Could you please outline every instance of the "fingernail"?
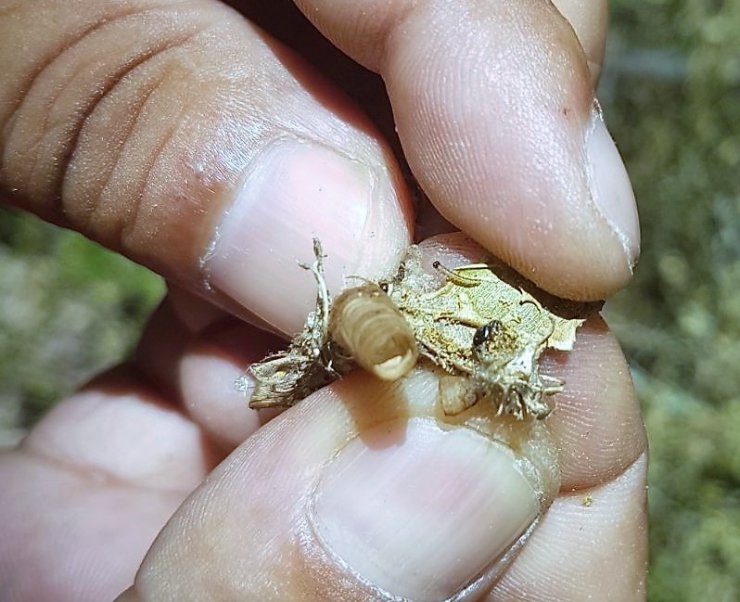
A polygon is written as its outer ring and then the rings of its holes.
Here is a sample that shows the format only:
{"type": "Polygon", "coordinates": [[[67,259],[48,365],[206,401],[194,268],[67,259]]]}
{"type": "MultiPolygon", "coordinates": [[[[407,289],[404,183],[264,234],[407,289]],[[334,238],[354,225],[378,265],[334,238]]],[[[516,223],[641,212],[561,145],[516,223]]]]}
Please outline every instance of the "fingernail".
{"type": "Polygon", "coordinates": [[[388,204],[377,197],[388,193],[388,186],[366,165],[343,156],[320,144],[293,139],[279,141],[264,151],[247,174],[237,197],[218,228],[212,252],[206,263],[210,284],[273,326],[287,333],[299,331],[306,316],[315,303],[316,284],[311,274],[299,267],[299,262],[310,264],[314,262],[312,239],[317,236],[323,244],[325,277],[331,293],[335,294],[341,289],[345,275],[366,275],[398,259],[392,248],[400,245],[399,240],[383,246],[382,237],[398,238],[400,220],[388,222],[388,204]],[[391,247],[390,253],[373,255],[372,246],[391,247]]]}
{"type": "Polygon", "coordinates": [[[467,428],[441,429],[434,421],[414,419],[396,428],[382,427],[350,442],[327,467],[317,490],[313,510],[314,528],[321,543],[365,580],[393,595],[416,600],[443,600],[465,587],[514,544],[538,515],[540,505],[534,488],[518,469],[517,459],[508,447],[494,442],[467,428]]]}
{"type": "Polygon", "coordinates": [[[630,266],[633,267],[639,257],[640,245],[640,236],[638,216],[633,190],[626,170],[617,148],[606,127],[600,109],[596,105],[592,110],[591,122],[587,136],[586,147],[589,183],[592,197],[600,213],[616,234],[621,242],[630,266]]]}

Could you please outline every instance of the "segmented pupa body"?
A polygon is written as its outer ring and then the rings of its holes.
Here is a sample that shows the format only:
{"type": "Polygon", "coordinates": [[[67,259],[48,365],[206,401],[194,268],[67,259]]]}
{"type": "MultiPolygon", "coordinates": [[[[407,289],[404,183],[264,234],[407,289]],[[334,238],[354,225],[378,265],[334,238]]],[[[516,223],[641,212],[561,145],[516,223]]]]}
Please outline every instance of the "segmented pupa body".
{"type": "Polygon", "coordinates": [[[403,316],[390,298],[376,283],[366,283],[365,285],[347,290],[338,296],[333,303],[329,331],[331,338],[359,365],[379,378],[391,381],[396,380],[407,374],[419,359],[414,335],[403,316]]]}

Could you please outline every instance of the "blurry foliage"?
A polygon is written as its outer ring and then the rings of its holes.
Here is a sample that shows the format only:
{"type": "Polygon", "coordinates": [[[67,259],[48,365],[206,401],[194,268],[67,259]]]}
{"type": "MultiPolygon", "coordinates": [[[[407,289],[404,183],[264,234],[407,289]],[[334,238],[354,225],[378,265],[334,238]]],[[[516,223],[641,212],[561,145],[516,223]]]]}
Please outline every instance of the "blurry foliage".
{"type": "MultiPolygon", "coordinates": [[[[645,413],[651,445],[650,492],[651,534],[650,600],[659,602],[740,600],[740,207],[740,0],[613,0],[612,27],[600,95],[608,122],[628,165],[641,211],[644,250],[634,284],[607,305],[607,317],[626,348],[645,413]]],[[[0,444],[18,435],[49,404],[104,367],[121,360],[130,351],[145,318],[164,291],[161,281],[142,269],[79,238],[13,212],[2,211],[0,221],[0,444]]]]}
{"type": "Polygon", "coordinates": [[[14,211],[0,209],[0,445],[12,443],[59,397],[70,392],[98,372],[120,361],[130,352],[145,320],[164,290],[159,279],[142,268],[87,241],[77,234],[59,229],[14,211]]]}
{"type": "Polygon", "coordinates": [[[640,208],[644,251],[633,284],[608,304],[607,317],[627,351],[645,413],[651,448],[650,483],[651,549],[650,601],[740,601],[740,0],[617,0],[611,3],[612,28],[600,94],[608,123],[626,161],[640,208]]]}

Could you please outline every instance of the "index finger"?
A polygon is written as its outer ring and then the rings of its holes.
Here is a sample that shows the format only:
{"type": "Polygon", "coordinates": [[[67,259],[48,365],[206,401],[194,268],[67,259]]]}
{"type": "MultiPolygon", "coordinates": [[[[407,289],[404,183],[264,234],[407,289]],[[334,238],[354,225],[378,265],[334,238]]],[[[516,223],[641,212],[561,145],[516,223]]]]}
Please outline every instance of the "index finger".
{"type": "Polygon", "coordinates": [[[312,261],[312,238],[320,237],[327,255],[326,276],[331,293],[337,293],[348,275],[375,279],[391,276],[410,241],[411,211],[408,195],[387,144],[358,109],[296,54],[217,0],[133,0],[129,2],[99,0],[71,3],[61,0],[32,0],[0,5],[0,197],[58,224],[72,228],[154,270],[183,289],[194,292],[232,312],[289,334],[299,329],[315,301],[315,282],[297,263],[312,261]]]}

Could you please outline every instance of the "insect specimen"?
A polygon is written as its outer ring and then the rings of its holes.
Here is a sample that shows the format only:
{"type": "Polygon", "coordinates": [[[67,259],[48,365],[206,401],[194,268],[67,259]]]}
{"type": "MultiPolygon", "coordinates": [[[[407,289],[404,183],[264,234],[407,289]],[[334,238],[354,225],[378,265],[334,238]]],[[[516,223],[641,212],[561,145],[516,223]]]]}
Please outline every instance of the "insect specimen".
{"type": "Polygon", "coordinates": [[[526,415],[544,419],[552,409],[546,398],[562,390],[563,382],[540,373],[538,361],[544,349],[571,350],[577,329],[599,305],[558,300],[538,291],[506,266],[495,264],[472,264],[450,270],[435,263],[447,281],[441,286],[422,268],[420,249],[411,247],[395,278],[385,282],[368,282],[345,291],[332,301],[323,278],[321,244],[314,240],[315,264],[303,267],[312,271],[318,286],[316,309],[308,316],[304,330],[295,337],[287,350],[270,356],[249,368],[256,385],[250,401],[250,407],[289,406],[349,371],[355,363],[380,378],[391,381],[403,377],[419,360],[439,367],[443,373],[439,382],[441,404],[446,414],[456,414],[483,400],[496,405],[498,412],[525,419],[526,415]]]}

